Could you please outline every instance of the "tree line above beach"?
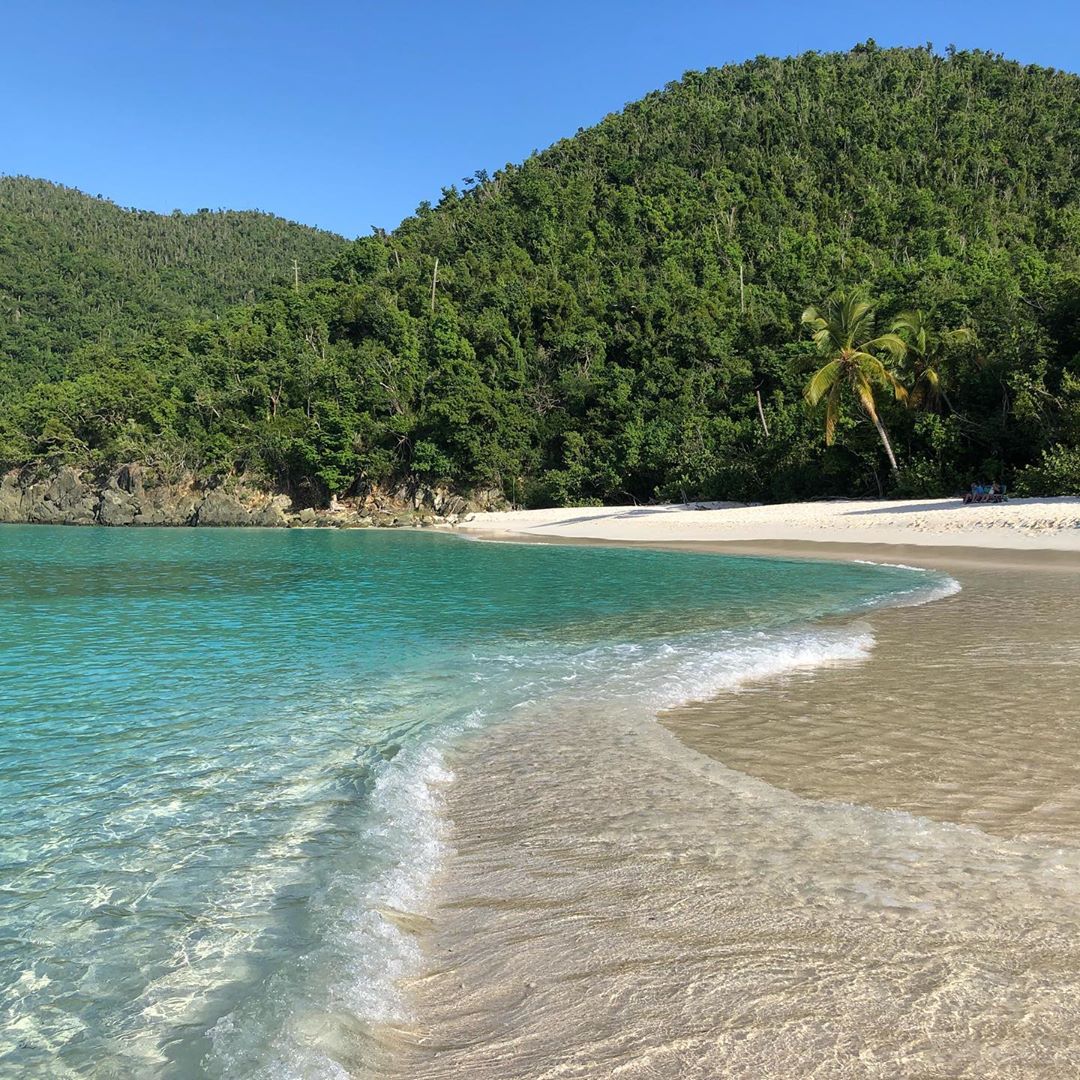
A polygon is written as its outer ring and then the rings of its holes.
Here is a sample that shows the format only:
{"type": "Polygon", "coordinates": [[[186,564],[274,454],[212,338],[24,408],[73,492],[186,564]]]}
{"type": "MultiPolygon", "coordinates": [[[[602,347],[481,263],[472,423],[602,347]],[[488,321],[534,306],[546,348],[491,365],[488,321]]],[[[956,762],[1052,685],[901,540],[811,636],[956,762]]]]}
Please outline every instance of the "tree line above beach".
{"type": "MultiPolygon", "coordinates": [[[[279,280],[287,245],[253,247],[265,272],[250,285],[257,299],[223,311],[212,306],[213,285],[191,286],[187,310],[150,306],[130,333],[111,334],[109,310],[86,283],[72,289],[95,313],[97,332],[84,335],[70,318],[32,350],[12,351],[11,306],[25,276],[49,274],[48,259],[9,258],[0,281],[0,328],[6,389],[0,407],[0,459],[7,465],[72,462],[96,468],[137,460],[168,474],[242,473],[325,497],[411,478],[458,487],[497,486],[516,501],[535,505],[656,498],[789,499],[828,495],[952,493],[976,479],[1002,479],[1018,491],[1080,491],[1080,78],[978,52],[882,49],[869,42],[846,53],[768,59],[692,74],[517,165],[467,178],[394,229],[346,244],[314,234],[298,277],[279,280]],[[825,439],[828,393],[806,394],[818,349],[801,315],[855,289],[872,300],[879,324],[905,344],[886,359],[904,394],[877,394],[874,410],[899,466],[892,471],[877,424],[855,396],[835,411],[825,439]]],[[[241,300],[245,260],[235,258],[216,295],[241,300]]],[[[63,293],[22,314],[43,326],[69,303],[63,293]]],[[[0,254],[26,244],[18,220],[8,217],[0,254]]]]}

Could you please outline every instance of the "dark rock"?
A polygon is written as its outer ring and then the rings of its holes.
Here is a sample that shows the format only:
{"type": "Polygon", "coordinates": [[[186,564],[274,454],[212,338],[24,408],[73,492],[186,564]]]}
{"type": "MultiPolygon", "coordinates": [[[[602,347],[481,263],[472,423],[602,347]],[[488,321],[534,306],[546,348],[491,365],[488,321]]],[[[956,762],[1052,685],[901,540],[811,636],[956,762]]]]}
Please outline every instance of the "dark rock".
{"type": "Polygon", "coordinates": [[[25,489],[17,483],[18,473],[9,473],[0,478],[0,522],[11,523],[22,523],[28,520],[26,505],[25,489]]]}
{"type": "Polygon", "coordinates": [[[53,475],[38,479],[27,473],[10,473],[5,476],[0,496],[0,520],[50,524],[92,524],[96,522],[97,494],[77,469],[65,466],[53,475]]]}
{"type": "Polygon", "coordinates": [[[201,501],[201,495],[191,491],[169,486],[145,492],[139,505],[139,509],[133,524],[139,526],[188,526],[194,524],[195,512],[201,501]]]}
{"type": "MultiPolygon", "coordinates": [[[[202,526],[252,526],[277,527],[287,524],[285,510],[290,504],[287,496],[276,496],[272,498],[255,496],[245,491],[229,491],[222,488],[215,488],[206,492],[195,509],[191,524],[202,526]]],[[[305,520],[304,516],[305,510],[300,519],[305,520]]]]}
{"type": "Polygon", "coordinates": [[[133,524],[140,508],[139,501],[125,490],[107,488],[102,492],[97,511],[97,519],[101,524],[109,526],[120,526],[133,524]]]}
{"type": "Polygon", "coordinates": [[[445,517],[450,518],[467,511],[468,507],[467,501],[461,495],[453,495],[444,501],[441,512],[445,517]]]}
{"type": "Polygon", "coordinates": [[[292,504],[287,496],[279,495],[273,497],[262,506],[252,511],[250,523],[255,526],[266,527],[280,527],[287,524],[286,512],[292,504]]]}
{"type": "Polygon", "coordinates": [[[477,489],[472,492],[468,501],[470,509],[481,511],[498,511],[508,509],[509,505],[507,500],[501,489],[495,487],[487,489],[477,489]]]}
{"type": "Polygon", "coordinates": [[[99,524],[111,526],[244,526],[279,527],[312,526],[349,528],[430,526],[458,520],[474,510],[506,506],[500,490],[480,490],[467,499],[443,486],[408,483],[391,490],[372,488],[363,495],[336,503],[329,513],[309,505],[293,514],[291,498],[247,485],[242,477],[231,477],[226,483],[209,486],[190,475],[165,482],[147,466],[126,463],[103,477],[68,466],[46,472],[41,465],[0,475],[0,522],[67,524],[99,524]]]}
{"type": "Polygon", "coordinates": [[[144,488],[143,475],[143,470],[141,466],[134,464],[127,464],[121,466],[110,479],[110,486],[127,494],[141,496],[144,488]]]}
{"type": "Polygon", "coordinates": [[[249,510],[234,494],[218,488],[206,492],[194,513],[193,524],[201,526],[213,526],[217,527],[242,526],[250,524],[251,516],[249,510]]]}

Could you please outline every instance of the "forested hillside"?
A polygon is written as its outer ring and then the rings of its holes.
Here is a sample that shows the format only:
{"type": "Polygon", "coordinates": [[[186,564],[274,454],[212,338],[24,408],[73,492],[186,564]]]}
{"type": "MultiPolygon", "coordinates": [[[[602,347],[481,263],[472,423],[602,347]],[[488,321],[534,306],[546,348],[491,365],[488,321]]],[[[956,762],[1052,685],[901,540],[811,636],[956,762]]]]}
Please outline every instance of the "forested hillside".
{"type": "MultiPolygon", "coordinates": [[[[343,238],[259,212],[208,211],[166,215],[122,209],[111,202],[41,180],[0,175],[0,389],[41,377],[61,378],[87,346],[101,346],[107,354],[171,320],[219,315],[232,305],[264,297],[274,281],[292,279],[294,258],[305,276],[343,246],[343,238]]],[[[97,363],[101,349],[90,350],[91,364],[97,363]]]]}
{"type": "Polygon", "coordinates": [[[43,459],[98,464],[137,459],[167,470],[244,471],[293,488],[306,485],[329,495],[409,475],[464,487],[492,483],[528,503],[680,497],[776,498],[886,491],[937,494],[996,477],[1031,489],[1076,490],[1080,473],[1080,78],[979,53],[882,50],[869,43],[848,53],[768,59],[693,74],[518,165],[446,189],[438,206],[423,206],[393,233],[360,239],[331,259],[320,276],[204,323],[174,323],[130,346],[98,349],[75,376],[8,397],[0,411],[0,456],[10,464],[43,459]],[[823,412],[804,399],[808,376],[821,363],[799,315],[851,286],[876,300],[879,330],[902,312],[920,311],[926,349],[887,357],[906,399],[879,391],[877,405],[900,467],[891,472],[874,426],[855,398],[841,399],[834,446],[825,446],[823,412]],[[926,391],[930,363],[938,385],[926,391]]]}

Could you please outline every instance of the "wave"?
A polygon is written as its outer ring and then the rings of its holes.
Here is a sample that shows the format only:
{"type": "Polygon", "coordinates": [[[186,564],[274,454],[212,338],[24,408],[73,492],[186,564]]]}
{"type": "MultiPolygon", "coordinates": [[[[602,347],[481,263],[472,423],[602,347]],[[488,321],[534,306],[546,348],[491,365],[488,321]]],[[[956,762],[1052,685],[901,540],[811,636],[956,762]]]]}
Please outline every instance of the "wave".
{"type": "Polygon", "coordinates": [[[513,723],[522,715],[583,709],[644,720],[678,706],[794,672],[866,660],[876,644],[871,627],[861,618],[869,608],[924,603],[959,590],[955,580],[933,573],[930,579],[875,594],[846,612],[857,619],[844,627],[809,624],[762,630],[711,630],[670,634],[641,641],[613,640],[590,644],[531,639],[515,642],[511,648],[472,654],[473,701],[419,740],[385,747],[384,758],[376,761],[367,816],[353,843],[369,855],[368,873],[352,871],[334,883],[324,902],[329,914],[319,933],[320,945],[303,958],[304,978],[283,972],[279,984],[220,1020],[210,1032],[209,1075],[283,1080],[298,1075],[326,1080],[366,1074],[384,1032],[408,1027],[411,1009],[403,985],[423,969],[419,935],[426,926],[434,882],[453,849],[444,791],[454,778],[446,754],[466,733],[490,723],[513,723]]]}
{"type": "Polygon", "coordinates": [[[484,718],[476,711],[444,727],[435,738],[399,747],[391,745],[371,787],[365,821],[352,842],[365,856],[361,866],[342,871],[326,887],[320,905],[326,917],[318,928],[319,945],[302,958],[299,971],[280,972],[259,995],[222,1018],[208,1033],[212,1048],[205,1064],[207,1075],[226,1077],[242,1075],[263,1080],[290,1080],[299,1074],[316,1080],[335,1080],[360,1074],[376,1045],[378,1026],[402,1023],[408,1012],[402,989],[403,981],[420,968],[421,956],[417,933],[425,928],[431,883],[447,856],[449,824],[444,807],[444,792],[454,775],[446,760],[445,749],[484,718]]]}

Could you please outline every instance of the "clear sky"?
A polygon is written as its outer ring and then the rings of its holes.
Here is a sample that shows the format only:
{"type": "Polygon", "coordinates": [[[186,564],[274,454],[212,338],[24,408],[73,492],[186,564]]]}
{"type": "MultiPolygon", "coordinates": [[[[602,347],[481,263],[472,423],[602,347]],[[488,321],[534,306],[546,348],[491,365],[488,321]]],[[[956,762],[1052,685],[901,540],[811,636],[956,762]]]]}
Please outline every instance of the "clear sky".
{"type": "Polygon", "coordinates": [[[256,207],[353,236],[377,226],[392,228],[423,199],[437,200],[443,186],[524,157],[690,70],[766,55],[845,49],[872,36],[880,44],[981,47],[1027,62],[1080,71],[1080,2],[974,0],[823,2],[784,0],[472,0],[381,3],[340,0],[175,0],[7,0],[0,21],[0,63],[5,93],[0,139],[0,172],[44,177],[153,211],[256,207]]]}

